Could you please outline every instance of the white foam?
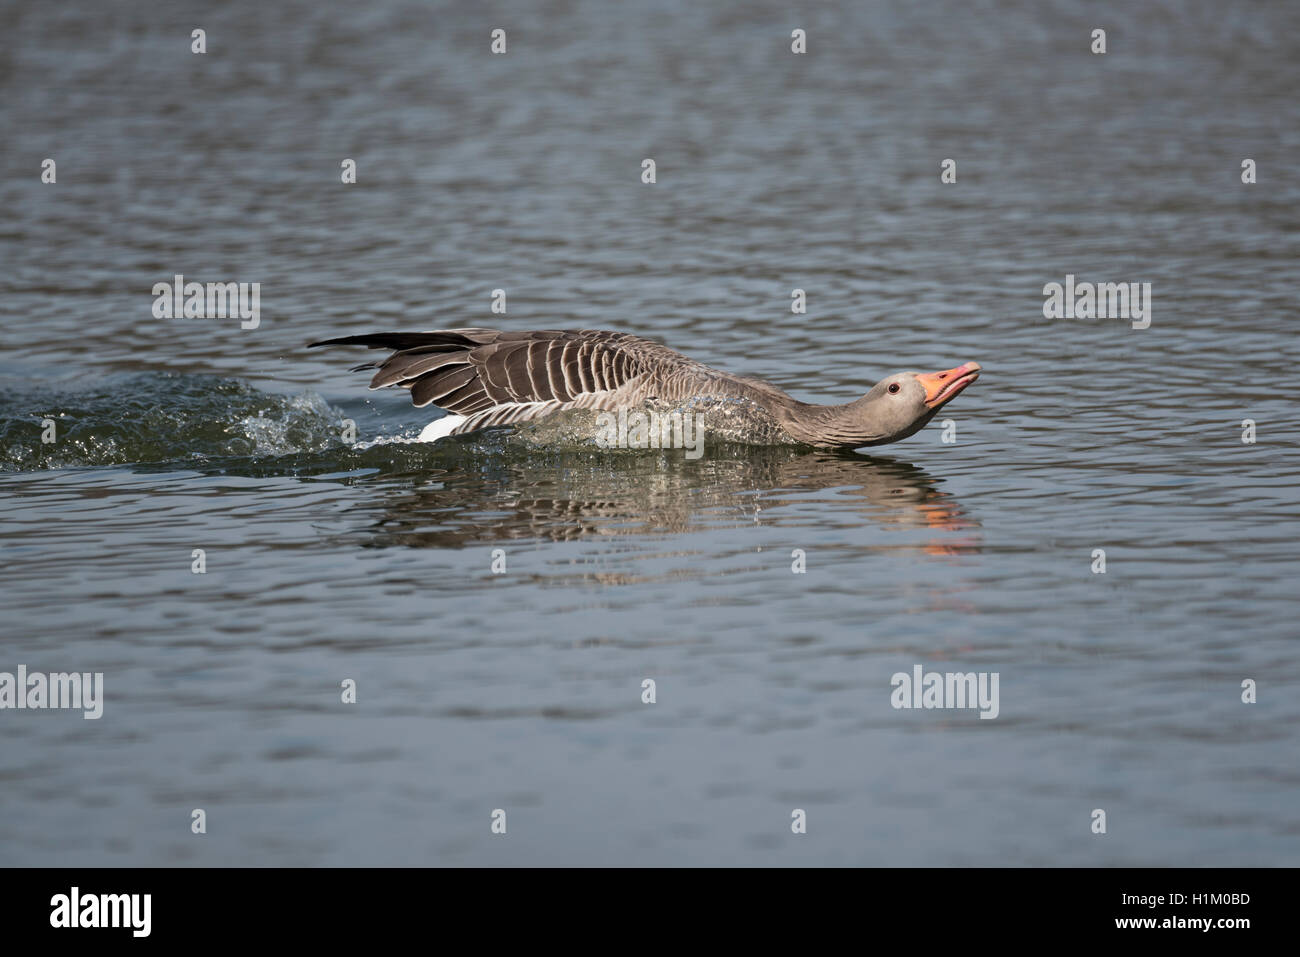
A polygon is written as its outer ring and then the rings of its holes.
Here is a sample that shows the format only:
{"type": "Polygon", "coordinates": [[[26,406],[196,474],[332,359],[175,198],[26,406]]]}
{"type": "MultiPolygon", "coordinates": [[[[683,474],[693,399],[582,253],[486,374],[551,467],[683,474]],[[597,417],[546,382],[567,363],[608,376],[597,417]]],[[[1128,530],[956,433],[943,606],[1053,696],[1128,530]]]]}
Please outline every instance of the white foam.
{"type": "Polygon", "coordinates": [[[423,442],[432,442],[447,436],[457,427],[466,421],[467,417],[462,415],[453,415],[449,414],[428,424],[420,433],[418,441],[423,442]]]}

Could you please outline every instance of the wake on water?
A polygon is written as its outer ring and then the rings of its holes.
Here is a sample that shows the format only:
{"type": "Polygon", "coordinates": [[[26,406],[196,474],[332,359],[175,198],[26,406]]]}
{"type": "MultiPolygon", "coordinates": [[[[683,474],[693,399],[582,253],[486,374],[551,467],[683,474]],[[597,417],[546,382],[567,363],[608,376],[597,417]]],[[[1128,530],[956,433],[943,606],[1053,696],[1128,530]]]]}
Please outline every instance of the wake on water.
{"type": "MultiPolygon", "coordinates": [[[[566,412],[511,428],[496,428],[426,443],[419,440],[427,412],[400,405],[403,422],[398,427],[376,415],[353,426],[349,414],[310,390],[294,396],[263,392],[243,380],[213,376],[142,373],[107,377],[92,384],[73,387],[0,384],[0,472],[23,472],[104,466],[232,472],[250,474],[288,474],[415,470],[487,463],[505,456],[556,453],[601,456],[625,454],[666,454],[658,449],[603,449],[595,441],[600,428],[596,412],[566,412]]],[[[727,408],[710,408],[709,421],[723,426],[707,439],[727,443],[727,408]]]]}

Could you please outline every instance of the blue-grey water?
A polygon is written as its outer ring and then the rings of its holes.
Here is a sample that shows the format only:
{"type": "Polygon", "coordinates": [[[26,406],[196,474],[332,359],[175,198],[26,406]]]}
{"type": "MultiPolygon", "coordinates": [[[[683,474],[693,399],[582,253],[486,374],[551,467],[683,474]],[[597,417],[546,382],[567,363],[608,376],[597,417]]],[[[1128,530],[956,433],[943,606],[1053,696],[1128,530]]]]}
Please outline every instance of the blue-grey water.
{"type": "Polygon", "coordinates": [[[1300,236],[1300,6],[1293,3],[652,3],[9,3],[0,8],[0,670],[103,672],[105,711],[0,710],[0,864],[1294,865],[1300,861],[1300,544],[1300,418],[1295,405],[1300,236]],[[469,325],[638,331],[727,370],[762,376],[807,401],[847,402],[888,372],[982,362],[986,374],[916,437],[862,454],[706,445],[704,457],[546,447],[497,434],[428,446],[406,442],[432,417],[399,391],[366,392],[365,351],[303,349],[327,335],[469,325]],[[999,675],[999,712],[894,709],[890,677],[914,668],[999,675]],[[173,278],[260,283],[260,321],[154,318],[152,286],[173,278]],[[1044,284],[1078,281],[1151,283],[1150,320],[1044,318],[1044,284]]]}

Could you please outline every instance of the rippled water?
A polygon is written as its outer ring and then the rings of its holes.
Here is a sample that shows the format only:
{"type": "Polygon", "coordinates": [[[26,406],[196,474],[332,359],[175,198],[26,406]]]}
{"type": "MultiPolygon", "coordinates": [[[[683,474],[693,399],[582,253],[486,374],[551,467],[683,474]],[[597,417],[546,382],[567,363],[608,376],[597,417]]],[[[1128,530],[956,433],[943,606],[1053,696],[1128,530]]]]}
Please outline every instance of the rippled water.
{"type": "Polygon", "coordinates": [[[1290,382],[1298,361],[1296,5],[863,4],[601,4],[593,1],[520,5],[11,5],[1,52],[0,453],[0,669],[104,672],[105,714],[0,710],[0,862],[18,864],[1296,864],[1300,423],[1290,382]],[[365,354],[302,348],[325,335],[460,325],[636,330],[728,370],[763,376],[807,401],[848,401],[888,372],[980,361],[986,374],[921,434],[868,456],[712,444],[702,458],[553,446],[498,432],[429,446],[409,442],[430,416],[346,369],[365,354]],[[179,273],[201,281],[261,282],[261,322],[153,319],[151,286],[179,273]],[[923,669],[1000,674],[1000,715],[892,708],[891,675],[923,669]],[[1044,319],[1042,288],[1066,278],[1153,284],[1150,328],[1115,319],[1044,319]],[[507,29],[507,55],[488,54],[491,28],[507,29]],[[792,28],[808,30],[809,53],[789,53],[792,28]],[[207,810],[208,834],[190,833],[191,809],[207,810]],[[338,182],[343,158],[357,160],[358,183],[338,182]],[[207,29],[207,54],[190,53],[192,28],[207,29]],[[793,288],[807,290],[808,314],[790,314],[793,288]],[[508,291],[507,315],[490,313],[492,289],[508,291]],[[1108,53],[1088,52],[1097,26],[1108,29],[1108,53]],[[807,810],[808,834],[791,834],[792,809],[807,810]],[[656,159],[658,183],[640,183],[643,158],[656,159]],[[1242,704],[1242,680],[1258,681],[1258,704],[1242,704]],[[40,183],[43,158],[57,160],[57,183],[40,183]],[[1258,183],[1241,184],[1242,159],[1256,160],[1258,183]],[[943,159],[957,160],[957,183],[939,182],[943,159]],[[507,835],[490,833],[495,808],[508,813],[507,835]],[[357,704],[339,702],[345,678],[357,681],[357,704]],[[1095,808],[1107,811],[1107,834],[1089,832],[1095,808]]]}

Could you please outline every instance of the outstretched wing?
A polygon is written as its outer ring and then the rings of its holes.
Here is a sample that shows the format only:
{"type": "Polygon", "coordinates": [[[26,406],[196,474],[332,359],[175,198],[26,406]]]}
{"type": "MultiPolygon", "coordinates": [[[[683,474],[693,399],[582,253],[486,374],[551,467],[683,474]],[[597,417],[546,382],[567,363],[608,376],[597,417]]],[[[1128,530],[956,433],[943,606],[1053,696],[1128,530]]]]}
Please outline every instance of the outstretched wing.
{"type": "Polygon", "coordinates": [[[419,333],[388,333],[352,336],[312,343],[311,346],[358,345],[396,350],[385,360],[356,367],[377,369],[369,388],[395,386],[410,389],[415,407],[434,405],[449,412],[467,416],[507,406],[519,412],[494,418],[493,425],[531,417],[538,408],[552,409],[571,405],[590,406],[606,395],[647,382],[662,365],[699,366],[667,347],[631,335],[600,330],[503,332],[489,329],[466,328],[419,333]]]}

